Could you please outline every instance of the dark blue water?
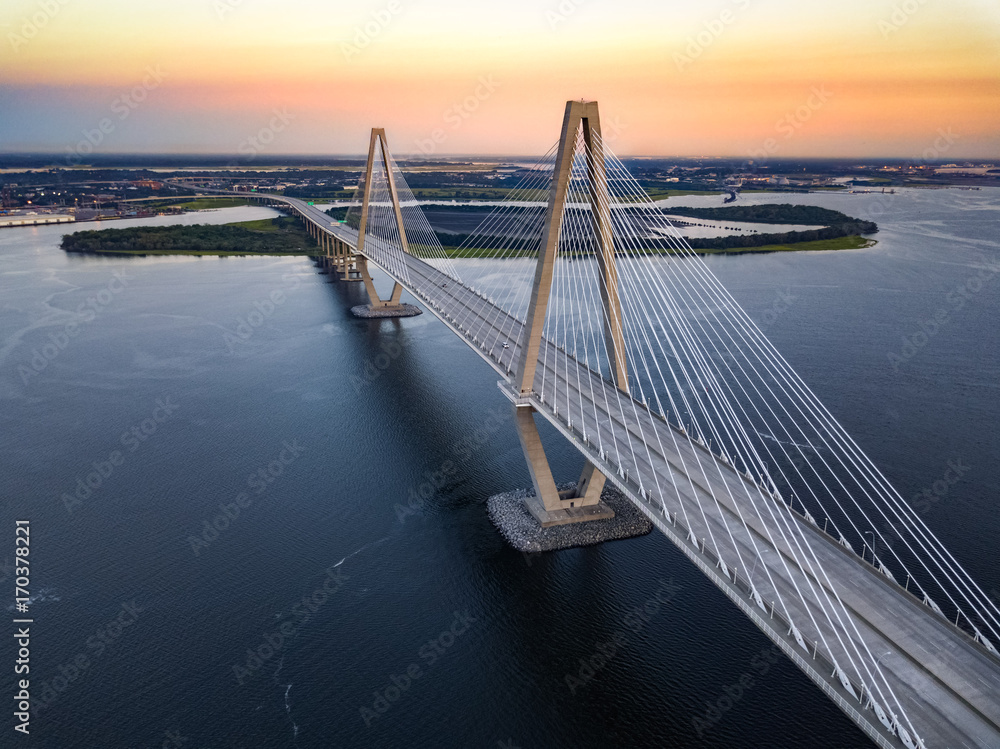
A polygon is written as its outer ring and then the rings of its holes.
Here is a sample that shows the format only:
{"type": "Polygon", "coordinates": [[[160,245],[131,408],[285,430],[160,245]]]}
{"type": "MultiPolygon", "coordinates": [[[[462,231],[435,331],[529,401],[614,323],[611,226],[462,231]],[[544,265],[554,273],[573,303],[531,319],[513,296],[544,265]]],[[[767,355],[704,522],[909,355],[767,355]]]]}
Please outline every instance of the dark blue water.
{"type": "MultiPolygon", "coordinates": [[[[13,562],[14,519],[31,520],[31,690],[36,709],[28,740],[14,732],[9,709],[0,730],[3,746],[63,747],[609,747],[866,747],[868,741],[783,657],[768,663],[769,642],[659,534],[594,548],[526,557],[507,548],[486,518],[485,497],[530,481],[495,373],[431,316],[372,323],[349,316],[363,289],[331,282],[306,259],[67,258],[57,246],[63,227],[0,232],[0,562],[13,562]],[[646,619],[629,613],[648,603],[646,619]]],[[[933,487],[955,459],[970,467],[959,482],[929,504],[922,516],[988,591],[1000,589],[997,563],[1000,394],[1000,275],[992,274],[956,309],[949,296],[999,259],[1000,193],[907,190],[897,196],[801,195],[795,199],[859,214],[878,211],[880,244],[867,251],[709,258],[713,269],[907,498],[933,487]],[[940,330],[895,368],[889,358],[942,307],[950,312],[940,330]],[[777,311],[778,291],[795,297],[786,311],[777,311]]],[[[554,432],[543,432],[558,480],[572,478],[582,462],[554,432]]],[[[4,636],[2,694],[11,704],[14,645],[4,636]]],[[[214,213],[217,222],[266,215],[265,208],[214,213]]],[[[8,619],[14,577],[0,568],[8,619]]]]}

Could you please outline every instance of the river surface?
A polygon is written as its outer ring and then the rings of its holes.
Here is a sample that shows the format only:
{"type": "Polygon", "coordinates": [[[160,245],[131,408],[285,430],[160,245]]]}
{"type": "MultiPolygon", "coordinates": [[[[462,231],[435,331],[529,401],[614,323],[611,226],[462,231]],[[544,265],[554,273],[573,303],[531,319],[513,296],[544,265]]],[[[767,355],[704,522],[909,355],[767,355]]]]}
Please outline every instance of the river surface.
{"type": "MultiPolygon", "coordinates": [[[[351,318],[348,307],[365,301],[360,286],[332,282],[307,258],[69,257],[57,246],[66,226],[0,230],[0,555],[5,613],[12,618],[14,521],[31,520],[31,694],[35,708],[28,739],[12,735],[13,637],[2,646],[3,745],[59,749],[182,746],[191,749],[234,747],[773,747],[835,749],[868,747],[866,738],[783,656],[768,664],[770,642],[661,535],[544,555],[524,556],[508,548],[486,518],[486,497],[530,482],[507,403],[496,387],[496,374],[430,314],[394,322],[351,318]],[[647,620],[629,614],[660,595],[647,620]]],[[[941,482],[952,460],[965,468],[958,483],[925,504],[922,517],[986,590],[1000,597],[1000,436],[1000,190],[977,191],[903,189],[892,195],[796,194],[741,196],[741,202],[791,202],[822,206],[879,222],[878,246],[856,251],[707,257],[711,267],[907,499],[941,482]],[[903,345],[942,309],[946,319],[919,347],[903,345]]],[[[244,207],[182,217],[113,222],[107,226],[247,220],[271,215],[270,209],[244,207]]],[[[542,429],[557,480],[574,479],[582,461],[555,432],[542,429]]],[[[719,198],[686,197],[667,205],[715,205],[719,198]]]]}

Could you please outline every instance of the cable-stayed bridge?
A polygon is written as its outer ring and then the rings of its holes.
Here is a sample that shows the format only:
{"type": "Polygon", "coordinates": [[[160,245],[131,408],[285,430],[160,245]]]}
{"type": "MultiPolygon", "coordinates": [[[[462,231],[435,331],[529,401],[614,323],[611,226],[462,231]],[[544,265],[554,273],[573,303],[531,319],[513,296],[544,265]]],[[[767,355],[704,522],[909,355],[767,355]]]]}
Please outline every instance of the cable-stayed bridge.
{"type": "Polygon", "coordinates": [[[596,102],[568,102],[560,139],[458,250],[444,251],[389,152],[383,130],[373,130],[360,204],[342,224],[301,200],[272,195],[253,196],[284,205],[303,219],[325,252],[324,264],[341,278],[364,281],[373,307],[392,315],[406,289],[500,374],[499,386],[511,401],[536,493],[528,506],[542,525],[599,520],[613,513],[599,500],[606,481],[611,481],[880,747],[1000,748],[1000,611],[834,418],[698,257],[602,140],[596,102]],[[557,490],[535,425],[535,413],[549,421],[586,457],[585,468],[574,491],[557,490]],[[395,282],[388,299],[379,298],[367,265],[373,262],[395,282]]]}

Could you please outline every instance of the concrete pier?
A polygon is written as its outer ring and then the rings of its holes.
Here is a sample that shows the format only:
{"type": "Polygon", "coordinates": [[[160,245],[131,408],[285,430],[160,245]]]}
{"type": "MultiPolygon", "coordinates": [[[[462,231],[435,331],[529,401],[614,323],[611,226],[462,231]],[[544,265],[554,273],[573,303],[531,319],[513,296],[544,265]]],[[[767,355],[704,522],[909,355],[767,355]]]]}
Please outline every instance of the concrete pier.
{"type": "Polygon", "coordinates": [[[422,310],[417,306],[405,303],[402,303],[396,306],[378,306],[370,304],[351,307],[351,312],[355,317],[364,318],[387,318],[410,317],[422,314],[422,310]]]}
{"type": "MultiPolygon", "coordinates": [[[[490,519],[511,546],[522,552],[550,551],[595,545],[608,541],[637,537],[651,533],[654,524],[616,487],[608,482],[601,493],[601,504],[613,510],[613,517],[580,522],[576,522],[542,527],[528,508],[528,502],[535,498],[525,488],[490,496],[486,502],[490,519]]],[[[559,485],[560,492],[576,490],[575,482],[559,485]]]]}

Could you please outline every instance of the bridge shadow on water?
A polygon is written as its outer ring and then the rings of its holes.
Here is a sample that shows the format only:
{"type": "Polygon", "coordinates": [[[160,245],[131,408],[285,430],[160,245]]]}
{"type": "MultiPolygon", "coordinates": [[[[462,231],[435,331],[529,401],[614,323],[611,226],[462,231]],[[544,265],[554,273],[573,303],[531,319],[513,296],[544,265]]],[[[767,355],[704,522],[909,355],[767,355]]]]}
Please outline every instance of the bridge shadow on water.
{"type": "MultiPolygon", "coordinates": [[[[468,485],[482,483],[479,454],[488,449],[495,458],[498,450],[512,461],[521,459],[510,407],[495,388],[496,376],[425,309],[421,316],[407,318],[361,319],[350,316],[350,307],[369,302],[362,283],[336,281],[329,275],[330,296],[341,310],[347,335],[342,336],[349,349],[339,354],[358,363],[345,388],[349,398],[358,400],[368,418],[373,415],[379,421],[373,427],[385,437],[379,449],[384,452],[387,464],[399,462],[412,474],[411,483],[421,510],[483,503],[487,495],[474,492],[468,485]],[[448,397],[452,391],[489,393],[479,414],[460,407],[455,397],[448,397]],[[433,359],[442,343],[454,352],[454,358],[447,362],[433,359]],[[430,484],[434,492],[428,497],[425,484],[430,484]],[[434,346],[427,346],[430,335],[435,337],[434,346]]],[[[514,480],[518,486],[530,483],[526,468],[514,463],[523,475],[514,480]]],[[[379,271],[374,280],[381,291],[392,283],[379,271]]],[[[393,497],[386,502],[406,505],[410,497],[393,497]]],[[[508,477],[491,476],[490,485],[501,479],[507,489],[508,477]]]]}

